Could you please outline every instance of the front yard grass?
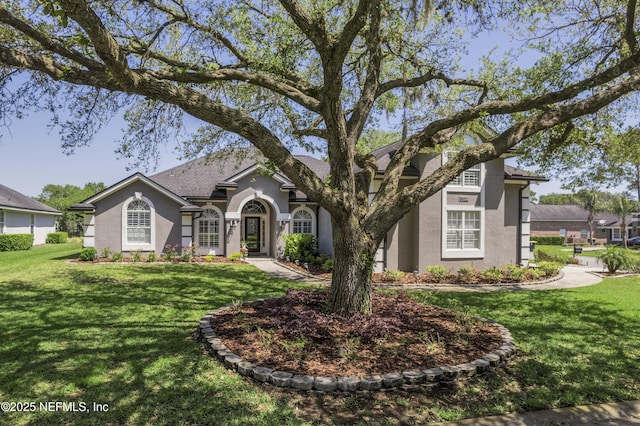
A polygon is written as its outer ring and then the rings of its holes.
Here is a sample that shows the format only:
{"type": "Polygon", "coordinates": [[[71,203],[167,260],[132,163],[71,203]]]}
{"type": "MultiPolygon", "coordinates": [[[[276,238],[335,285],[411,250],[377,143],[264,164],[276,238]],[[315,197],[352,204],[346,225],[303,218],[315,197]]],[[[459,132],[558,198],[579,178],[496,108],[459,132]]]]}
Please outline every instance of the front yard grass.
{"type": "Polygon", "coordinates": [[[233,301],[284,294],[290,283],[270,277],[248,265],[77,265],[64,262],[79,253],[79,244],[35,247],[28,252],[0,253],[0,401],[35,402],[57,401],[107,404],[109,411],[84,413],[62,411],[0,412],[0,424],[272,424],[351,423],[392,424],[446,420],[581,404],[640,399],[640,376],[636,373],[640,360],[640,308],[640,278],[608,279],[595,286],[566,290],[477,293],[411,292],[411,296],[445,307],[463,308],[501,323],[510,329],[520,350],[518,356],[500,374],[476,379],[460,387],[421,393],[363,394],[346,396],[297,393],[257,386],[229,372],[209,357],[191,336],[203,314],[233,301]]]}

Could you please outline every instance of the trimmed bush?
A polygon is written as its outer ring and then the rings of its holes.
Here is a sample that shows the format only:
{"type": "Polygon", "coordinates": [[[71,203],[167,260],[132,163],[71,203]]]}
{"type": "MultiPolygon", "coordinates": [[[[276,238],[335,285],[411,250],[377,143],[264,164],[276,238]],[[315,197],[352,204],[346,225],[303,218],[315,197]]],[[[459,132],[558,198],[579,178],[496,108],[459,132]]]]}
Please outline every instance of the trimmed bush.
{"type": "Polygon", "coordinates": [[[68,236],[67,232],[56,232],[52,233],[48,233],[46,240],[46,244],[62,244],[67,242],[68,240],[68,236]]]}
{"type": "Polygon", "coordinates": [[[34,235],[30,234],[0,234],[0,251],[15,251],[28,250],[32,247],[34,239],[34,235]]]}
{"type": "Polygon", "coordinates": [[[85,261],[93,261],[97,259],[97,251],[95,248],[91,247],[87,247],[83,249],[82,249],[79,256],[80,260],[85,261]]]}
{"type": "Polygon", "coordinates": [[[531,241],[537,243],[535,244],[544,245],[564,245],[566,240],[564,236],[531,236],[531,241]]]}
{"type": "Polygon", "coordinates": [[[312,262],[317,254],[317,240],[313,235],[307,234],[290,234],[284,236],[285,243],[284,252],[284,256],[289,256],[292,261],[312,262]]]}

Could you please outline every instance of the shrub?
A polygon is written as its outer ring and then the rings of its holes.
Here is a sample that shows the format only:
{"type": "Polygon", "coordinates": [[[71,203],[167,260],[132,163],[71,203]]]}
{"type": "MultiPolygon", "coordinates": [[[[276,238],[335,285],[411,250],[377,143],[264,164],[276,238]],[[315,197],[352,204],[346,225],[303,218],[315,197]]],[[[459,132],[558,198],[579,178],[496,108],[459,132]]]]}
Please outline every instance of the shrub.
{"type": "Polygon", "coordinates": [[[101,258],[110,258],[112,252],[109,247],[106,247],[102,249],[100,255],[101,258]]]}
{"type": "Polygon", "coordinates": [[[396,282],[401,280],[404,276],[404,272],[398,270],[394,270],[386,269],[383,272],[384,279],[389,281],[396,282]]]}
{"type": "Polygon", "coordinates": [[[564,236],[531,236],[531,242],[535,241],[537,244],[542,245],[564,245],[566,240],[564,236]]]}
{"type": "Polygon", "coordinates": [[[208,254],[204,256],[205,261],[210,263],[214,261],[213,260],[214,256],[212,254],[208,254]]]}
{"type": "Polygon", "coordinates": [[[334,265],[334,260],[332,259],[328,259],[324,261],[321,266],[322,270],[326,272],[332,272],[334,265]]]}
{"type": "Polygon", "coordinates": [[[0,251],[15,251],[28,250],[32,247],[34,239],[34,235],[30,234],[0,234],[0,251]]]}
{"type": "Polygon", "coordinates": [[[609,273],[615,273],[620,269],[631,269],[635,267],[635,258],[631,250],[622,248],[617,246],[609,246],[598,254],[598,258],[606,267],[609,273]]]}
{"type": "Polygon", "coordinates": [[[96,260],[97,256],[97,251],[95,248],[91,247],[87,247],[82,249],[79,256],[80,260],[85,261],[92,261],[96,260]]]}
{"type": "Polygon", "coordinates": [[[502,267],[502,273],[506,281],[511,282],[522,282],[527,274],[527,268],[523,268],[518,265],[514,264],[507,264],[502,267]]]}
{"type": "Polygon", "coordinates": [[[184,262],[190,262],[194,256],[193,257],[192,248],[189,246],[184,246],[186,247],[182,247],[182,249],[181,260],[184,262]]]}
{"type": "Polygon", "coordinates": [[[489,283],[498,283],[502,281],[503,275],[502,271],[496,267],[490,267],[482,272],[481,275],[483,279],[484,280],[489,283]]]}
{"type": "Polygon", "coordinates": [[[116,262],[123,261],[124,257],[124,254],[121,252],[114,252],[111,260],[114,262],[116,262]]]}
{"type": "Polygon", "coordinates": [[[157,256],[155,252],[150,252],[147,257],[146,260],[146,261],[150,263],[158,261],[157,260],[157,256]]]}
{"type": "Polygon", "coordinates": [[[289,234],[284,236],[285,243],[284,252],[284,256],[289,256],[292,261],[299,261],[308,262],[312,261],[317,254],[317,240],[313,235],[307,234],[289,234]]]}
{"type": "Polygon", "coordinates": [[[441,282],[445,281],[448,275],[448,270],[445,266],[439,265],[429,265],[425,267],[428,274],[429,273],[435,281],[440,283],[441,282]]]}
{"type": "Polygon", "coordinates": [[[177,246],[167,244],[164,251],[162,255],[162,259],[167,262],[171,262],[176,257],[178,253],[177,250],[177,246]]]}
{"type": "Polygon", "coordinates": [[[534,251],[534,255],[537,262],[553,262],[563,264],[568,264],[575,263],[571,252],[566,252],[558,250],[558,248],[546,247],[537,247],[534,251]]]}
{"type": "Polygon", "coordinates": [[[462,265],[459,269],[458,274],[465,280],[469,280],[475,278],[479,272],[478,269],[473,266],[469,265],[462,265]]]}
{"type": "Polygon", "coordinates": [[[142,254],[140,250],[137,250],[132,253],[132,261],[135,262],[141,262],[142,260],[142,254]]]}
{"type": "Polygon", "coordinates": [[[48,233],[46,240],[46,244],[59,244],[66,243],[68,239],[68,234],[65,232],[56,232],[52,233],[48,233]]]}
{"type": "Polygon", "coordinates": [[[242,253],[238,252],[233,252],[229,257],[230,260],[237,261],[242,259],[243,257],[242,253]]]}
{"type": "Polygon", "coordinates": [[[542,261],[544,262],[539,262],[537,265],[537,269],[543,272],[545,277],[550,277],[554,276],[558,274],[562,265],[562,264],[555,262],[550,262],[542,261]]]}

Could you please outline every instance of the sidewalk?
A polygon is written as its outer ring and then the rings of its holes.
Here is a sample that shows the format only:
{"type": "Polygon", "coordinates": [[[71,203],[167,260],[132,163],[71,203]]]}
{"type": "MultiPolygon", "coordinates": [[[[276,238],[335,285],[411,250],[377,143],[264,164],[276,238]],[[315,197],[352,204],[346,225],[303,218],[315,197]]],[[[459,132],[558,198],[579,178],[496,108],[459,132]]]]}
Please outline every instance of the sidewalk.
{"type": "Polygon", "coordinates": [[[625,402],[573,407],[516,414],[469,419],[453,423],[435,423],[435,425],[447,426],[548,426],[599,425],[640,425],[640,401],[625,402]]]}

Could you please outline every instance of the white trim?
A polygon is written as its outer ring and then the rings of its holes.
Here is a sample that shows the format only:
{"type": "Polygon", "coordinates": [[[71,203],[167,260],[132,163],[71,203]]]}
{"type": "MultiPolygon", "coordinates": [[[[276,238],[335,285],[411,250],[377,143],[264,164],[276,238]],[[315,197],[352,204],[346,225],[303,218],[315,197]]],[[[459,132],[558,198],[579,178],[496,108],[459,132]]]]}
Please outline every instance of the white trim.
{"type": "Polygon", "coordinates": [[[199,254],[211,254],[215,256],[216,252],[223,253],[224,247],[225,225],[225,216],[221,209],[210,202],[202,206],[203,214],[205,210],[213,210],[219,215],[218,232],[218,246],[208,247],[204,247],[200,245],[200,221],[204,218],[200,217],[194,221],[193,240],[198,246],[199,254]]]}
{"type": "Polygon", "coordinates": [[[47,215],[60,216],[63,214],[60,212],[49,212],[38,210],[22,208],[11,207],[7,206],[0,206],[0,210],[5,211],[9,211],[24,212],[34,214],[40,214],[47,215]]]}
{"type": "Polygon", "coordinates": [[[122,228],[121,231],[122,251],[142,250],[145,251],[155,251],[155,236],[156,232],[155,225],[155,214],[156,212],[155,207],[152,201],[140,193],[130,197],[124,201],[122,206],[121,221],[122,228]],[[127,230],[128,226],[127,217],[127,210],[130,203],[135,200],[141,200],[148,204],[150,208],[150,243],[144,243],[132,244],[127,242],[127,230]]]}
{"type": "MultiPolygon", "coordinates": [[[[456,186],[447,185],[442,190],[442,198],[441,203],[442,207],[441,216],[441,257],[444,259],[461,259],[465,258],[474,259],[480,259],[485,257],[485,236],[486,232],[485,219],[486,170],[485,163],[480,163],[480,187],[456,186]],[[479,248],[475,249],[447,249],[447,211],[480,211],[480,235],[479,248]],[[448,205],[448,193],[456,193],[463,194],[467,193],[474,194],[479,194],[479,205],[448,205]]],[[[444,164],[446,157],[443,152],[442,159],[444,164]]]]}
{"type": "Polygon", "coordinates": [[[141,181],[169,198],[184,206],[193,205],[181,197],[168,190],[140,173],[137,173],[127,178],[84,201],[85,204],[91,204],[107,197],[125,187],[137,181],[141,181]]]}
{"type": "MultiPolygon", "coordinates": [[[[254,165],[224,180],[224,182],[236,182],[240,180],[255,171],[260,169],[267,170],[263,165],[258,164],[254,164],[254,165]]],[[[289,184],[293,185],[293,183],[281,173],[276,172],[272,175],[268,175],[273,178],[282,184],[289,184]]]]}
{"type": "Polygon", "coordinates": [[[311,235],[316,236],[317,234],[317,218],[315,212],[311,209],[305,205],[296,208],[291,212],[290,217],[291,217],[290,222],[290,232],[294,234],[294,226],[295,216],[298,211],[305,211],[311,214],[311,235]]]}

